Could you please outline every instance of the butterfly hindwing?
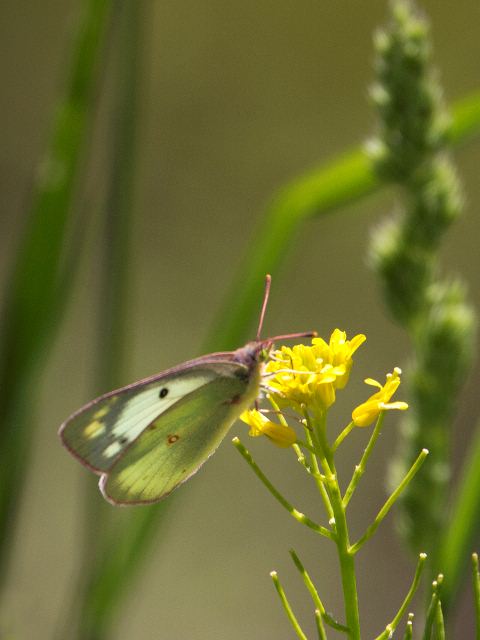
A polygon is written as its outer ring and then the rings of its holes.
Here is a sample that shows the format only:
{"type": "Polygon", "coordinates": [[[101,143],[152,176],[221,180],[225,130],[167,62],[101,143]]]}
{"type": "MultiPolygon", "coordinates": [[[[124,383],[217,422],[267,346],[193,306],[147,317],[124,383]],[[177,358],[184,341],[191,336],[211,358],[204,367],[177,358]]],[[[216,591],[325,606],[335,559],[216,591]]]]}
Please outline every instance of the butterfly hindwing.
{"type": "Polygon", "coordinates": [[[60,435],[67,448],[84,464],[97,473],[107,472],[114,463],[132,444],[151,423],[183,398],[217,378],[237,379],[241,380],[245,371],[244,367],[232,362],[204,361],[200,359],[189,363],[180,370],[174,369],[161,375],[140,382],[102,396],[71,416],[61,427],[60,435]]]}
{"type": "Polygon", "coordinates": [[[225,375],[216,377],[188,394],[153,421],[124,453],[118,457],[109,471],[101,479],[100,486],[105,498],[116,504],[133,504],[154,502],[164,497],[194,473],[216,449],[243,407],[251,401],[251,394],[244,395],[250,382],[243,377],[225,375]]]}

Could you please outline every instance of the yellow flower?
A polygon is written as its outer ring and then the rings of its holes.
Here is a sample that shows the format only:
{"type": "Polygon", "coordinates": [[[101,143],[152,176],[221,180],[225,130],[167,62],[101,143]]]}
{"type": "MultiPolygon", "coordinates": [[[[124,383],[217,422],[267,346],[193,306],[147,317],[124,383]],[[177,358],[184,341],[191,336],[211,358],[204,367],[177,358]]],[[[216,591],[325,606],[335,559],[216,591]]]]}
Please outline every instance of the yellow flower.
{"type": "Polygon", "coordinates": [[[280,406],[291,406],[301,414],[304,406],[315,413],[322,413],[335,402],[335,389],[344,387],[348,379],[352,363],[352,355],[365,340],[365,336],[360,334],[347,341],[345,332],[335,329],[330,338],[329,345],[322,338],[313,338],[311,346],[297,345],[292,348],[285,346],[273,353],[273,359],[266,365],[266,373],[274,374],[272,378],[267,380],[268,387],[276,393],[275,398],[280,406]]]}
{"type": "Polygon", "coordinates": [[[323,359],[324,362],[336,367],[341,365],[345,365],[345,373],[336,380],[335,387],[341,389],[347,384],[351,368],[353,363],[352,358],[353,353],[361,346],[366,339],[366,335],[360,334],[356,335],[353,339],[347,341],[346,332],[337,328],[332,332],[328,346],[322,338],[315,338],[312,340],[317,356],[323,359]]]}
{"type": "Polygon", "coordinates": [[[378,382],[370,378],[365,379],[365,383],[379,388],[380,390],[371,396],[368,400],[357,407],[352,414],[352,419],[355,425],[361,427],[367,426],[374,422],[378,416],[382,411],[392,409],[405,410],[409,407],[407,403],[399,401],[391,403],[389,402],[391,398],[400,384],[400,379],[401,371],[397,366],[392,373],[388,373],[386,377],[386,382],[383,386],[378,382]]]}
{"type": "Polygon", "coordinates": [[[270,421],[264,414],[254,408],[253,410],[244,411],[239,418],[250,426],[249,435],[253,437],[264,435],[266,436],[277,445],[281,447],[288,447],[294,444],[297,439],[295,431],[291,427],[270,421]]]}

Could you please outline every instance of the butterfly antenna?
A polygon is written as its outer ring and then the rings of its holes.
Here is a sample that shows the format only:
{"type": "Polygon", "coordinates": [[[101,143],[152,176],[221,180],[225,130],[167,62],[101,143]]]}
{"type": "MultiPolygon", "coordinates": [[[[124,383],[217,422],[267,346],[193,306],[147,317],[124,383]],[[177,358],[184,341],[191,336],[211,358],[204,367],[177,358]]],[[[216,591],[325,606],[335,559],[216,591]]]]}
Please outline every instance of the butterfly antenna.
{"type": "Polygon", "coordinates": [[[260,339],[260,335],[262,330],[264,318],[269,297],[271,284],[271,275],[267,274],[265,278],[265,285],[263,301],[261,310],[257,332],[256,336],[256,340],[259,341],[260,339]]]}
{"type": "Polygon", "coordinates": [[[276,336],[269,338],[272,342],[308,337],[313,338],[318,336],[318,333],[315,331],[311,331],[309,332],[304,332],[287,334],[276,336]]]}

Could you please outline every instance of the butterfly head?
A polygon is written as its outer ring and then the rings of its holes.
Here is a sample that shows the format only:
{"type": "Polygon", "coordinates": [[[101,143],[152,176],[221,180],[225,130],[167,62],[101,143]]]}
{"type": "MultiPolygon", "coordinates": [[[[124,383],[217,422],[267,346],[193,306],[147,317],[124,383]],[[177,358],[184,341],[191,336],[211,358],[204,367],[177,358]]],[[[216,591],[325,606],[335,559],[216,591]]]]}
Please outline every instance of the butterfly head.
{"type": "Polygon", "coordinates": [[[267,360],[273,347],[273,342],[270,338],[265,340],[257,341],[257,340],[247,343],[244,347],[237,349],[234,353],[234,359],[250,369],[255,368],[267,360]]]}

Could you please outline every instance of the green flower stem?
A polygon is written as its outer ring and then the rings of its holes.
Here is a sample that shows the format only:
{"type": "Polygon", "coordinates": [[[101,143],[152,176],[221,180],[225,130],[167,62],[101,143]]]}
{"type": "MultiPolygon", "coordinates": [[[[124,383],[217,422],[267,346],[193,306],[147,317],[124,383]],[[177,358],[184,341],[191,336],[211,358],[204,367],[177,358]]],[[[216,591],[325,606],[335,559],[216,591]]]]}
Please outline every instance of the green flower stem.
{"type": "Polygon", "coordinates": [[[312,420],[310,415],[306,406],[303,407],[303,412],[305,423],[305,427],[308,442],[313,446],[315,453],[315,458],[319,459],[324,471],[326,477],[333,475],[332,468],[333,464],[333,455],[326,438],[326,413],[318,420],[312,420]]]}
{"type": "Polygon", "coordinates": [[[273,409],[275,413],[278,417],[279,421],[283,426],[288,427],[288,423],[279,406],[276,402],[272,396],[272,394],[268,394],[268,400],[273,408],[273,409]]]}
{"type": "Polygon", "coordinates": [[[351,548],[352,553],[356,554],[366,541],[370,539],[386,516],[393,505],[403,491],[408,485],[419,470],[428,454],[429,453],[427,449],[423,449],[408,472],[395,490],[390,496],[380,510],[372,524],[367,529],[365,533],[351,548]]]}
{"type": "Polygon", "coordinates": [[[385,415],[385,411],[382,411],[379,415],[373,432],[361,459],[359,464],[355,468],[354,473],[343,498],[343,502],[344,508],[346,508],[357,486],[360,479],[365,472],[366,464],[369,458],[382,429],[385,415]]]}
{"type": "Polygon", "coordinates": [[[322,616],[325,615],[325,608],[319,596],[314,584],[295,551],[291,548],[289,552],[295,565],[302,577],[306,587],[309,592],[311,596],[315,606],[320,612],[322,616]]]}
{"type": "Polygon", "coordinates": [[[445,640],[445,630],[443,614],[442,609],[442,605],[440,599],[439,599],[436,606],[435,613],[435,626],[436,630],[435,639],[438,640],[445,640]]]}
{"type": "MultiPolygon", "coordinates": [[[[387,640],[392,637],[401,619],[407,610],[414,595],[418,587],[420,579],[425,563],[427,556],[425,553],[420,553],[413,581],[411,586],[400,608],[392,621],[386,626],[384,631],[380,635],[375,638],[375,640],[387,640]]],[[[407,624],[407,630],[408,628],[408,622],[407,624]]]]}
{"type": "MultiPolygon", "coordinates": [[[[315,479],[316,484],[324,504],[329,522],[333,517],[333,511],[327,491],[325,487],[325,476],[321,474],[317,458],[315,453],[311,453],[311,465],[313,472],[312,474],[315,479]]],[[[310,449],[315,450],[310,430],[305,426],[306,439],[310,449]]]]}
{"type": "Polygon", "coordinates": [[[436,580],[432,582],[432,596],[427,613],[426,618],[423,636],[423,640],[431,640],[432,636],[433,630],[435,623],[437,604],[440,598],[440,591],[442,587],[443,581],[443,575],[440,573],[436,580]]]}
{"type": "Polygon", "coordinates": [[[292,445],[293,450],[296,454],[297,460],[305,469],[308,473],[312,473],[308,465],[304,454],[300,446],[299,447],[300,443],[298,441],[292,445]]]}
{"type": "Polygon", "coordinates": [[[305,409],[305,417],[307,421],[307,425],[311,424],[313,427],[313,435],[314,445],[316,439],[319,446],[322,457],[322,464],[324,467],[326,475],[333,474],[334,464],[333,453],[327,439],[326,428],[326,422],[327,414],[323,413],[320,419],[309,422],[310,418],[308,413],[305,409]]]}
{"type": "Polygon", "coordinates": [[[409,612],[404,635],[403,640],[412,640],[413,636],[413,620],[414,614],[409,612]]]}
{"type": "Polygon", "coordinates": [[[313,442],[317,450],[317,454],[324,469],[326,479],[325,483],[333,513],[333,519],[335,523],[335,541],[339,559],[345,610],[346,624],[349,630],[349,636],[351,640],[360,640],[360,629],[354,555],[351,551],[345,510],[343,506],[341,493],[336,472],[332,451],[329,446],[326,437],[326,414],[316,420],[311,419],[306,408],[304,408],[304,415],[307,427],[311,430],[313,442]]]}
{"type": "Polygon", "coordinates": [[[349,636],[351,640],[360,640],[360,622],[359,617],[355,567],[355,559],[350,547],[349,536],[345,510],[343,506],[341,493],[336,474],[335,467],[333,467],[333,474],[327,478],[327,485],[335,519],[336,535],[335,539],[340,565],[345,611],[346,624],[349,630],[349,636]]]}
{"type": "MultiPolygon", "coordinates": [[[[293,448],[298,457],[298,461],[305,467],[309,474],[318,479],[324,482],[325,476],[321,473],[319,468],[317,472],[314,470],[307,464],[306,459],[300,447],[303,447],[307,450],[312,454],[314,454],[315,450],[313,446],[307,442],[301,440],[297,440],[295,444],[292,445],[293,448]]],[[[318,461],[317,466],[318,468],[318,461]]]]}
{"type": "Polygon", "coordinates": [[[302,630],[298,622],[288,601],[285,593],[281,585],[276,571],[272,571],[270,575],[272,579],[276,590],[279,596],[284,609],[291,623],[294,630],[298,637],[302,640],[307,640],[307,637],[302,630]]]}
{"type": "Polygon", "coordinates": [[[318,636],[319,640],[327,640],[322,618],[320,611],[318,609],[316,610],[315,611],[315,619],[317,631],[318,636]]]}
{"type": "Polygon", "coordinates": [[[348,436],[355,426],[354,422],[352,420],[342,431],[339,435],[334,442],[332,446],[332,452],[335,452],[339,446],[347,436],[348,436]]]}
{"type": "Polygon", "coordinates": [[[476,632],[475,640],[480,640],[480,582],[479,561],[478,554],[473,552],[472,557],[472,579],[473,583],[474,605],[475,610],[476,632]]]}
{"type": "Polygon", "coordinates": [[[295,551],[291,548],[290,554],[296,567],[304,580],[305,585],[311,596],[314,604],[322,617],[329,626],[336,630],[348,633],[349,629],[345,626],[339,623],[327,613],[314,584],[295,551]]]}
{"type": "Polygon", "coordinates": [[[328,529],[314,522],[302,513],[295,509],[277,489],[272,484],[254,461],[251,455],[241,442],[237,436],[231,440],[239,452],[249,465],[257,476],[273,496],[297,521],[318,533],[330,539],[334,538],[333,533],[328,529]]]}

